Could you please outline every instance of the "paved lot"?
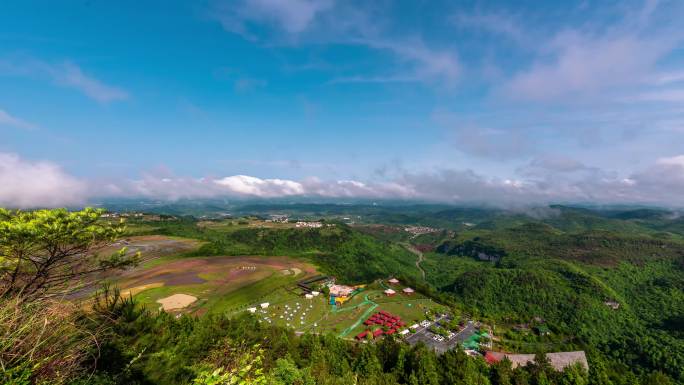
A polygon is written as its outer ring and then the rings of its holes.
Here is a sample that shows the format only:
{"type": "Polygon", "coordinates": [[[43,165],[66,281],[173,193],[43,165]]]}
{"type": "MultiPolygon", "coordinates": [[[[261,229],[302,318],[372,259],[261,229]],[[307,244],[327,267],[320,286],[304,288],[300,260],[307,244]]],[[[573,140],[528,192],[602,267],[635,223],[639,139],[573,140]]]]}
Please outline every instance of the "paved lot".
{"type": "MultiPolygon", "coordinates": [[[[472,336],[476,331],[477,326],[474,322],[469,321],[462,330],[458,332],[455,336],[450,339],[445,338],[444,341],[436,341],[434,338],[436,335],[428,330],[430,327],[419,327],[416,332],[406,337],[406,342],[412,345],[422,342],[427,346],[432,349],[438,354],[442,354],[448,350],[454,349],[472,336]]],[[[449,317],[440,317],[434,322],[439,325],[441,320],[445,323],[449,321],[449,317]]]]}

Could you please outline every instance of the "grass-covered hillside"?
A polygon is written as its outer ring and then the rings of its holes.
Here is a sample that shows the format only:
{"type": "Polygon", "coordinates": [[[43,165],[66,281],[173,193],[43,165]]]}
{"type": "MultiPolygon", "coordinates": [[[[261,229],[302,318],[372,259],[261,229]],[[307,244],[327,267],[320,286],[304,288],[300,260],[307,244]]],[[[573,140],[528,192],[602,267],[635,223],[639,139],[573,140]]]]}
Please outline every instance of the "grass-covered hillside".
{"type": "MultiPolygon", "coordinates": [[[[296,228],[292,226],[264,226],[262,221],[257,225],[246,220],[240,221],[221,221],[208,223],[191,220],[157,223],[155,228],[143,227],[145,233],[152,233],[192,238],[206,241],[194,254],[203,256],[226,255],[248,255],[285,256],[306,258],[322,268],[327,273],[335,276],[343,282],[354,283],[362,283],[390,275],[398,275],[414,277],[419,276],[414,264],[416,257],[399,244],[385,240],[381,240],[356,230],[344,224],[336,223],[318,228],[296,228]]],[[[137,227],[133,226],[131,230],[135,232],[137,227]]]]}

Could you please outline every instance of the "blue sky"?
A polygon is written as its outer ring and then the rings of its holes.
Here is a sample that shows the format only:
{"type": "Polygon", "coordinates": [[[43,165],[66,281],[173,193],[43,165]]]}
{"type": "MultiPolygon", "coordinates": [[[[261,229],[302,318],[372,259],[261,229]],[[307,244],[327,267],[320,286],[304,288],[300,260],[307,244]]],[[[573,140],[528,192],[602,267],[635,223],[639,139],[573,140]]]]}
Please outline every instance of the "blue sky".
{"type": "Polygon", "coordinates": [[[684,197],[684,3],[677,1],[482,2],[420,1],[263,0],[143,2],[84,1],[6,1],[0,7],[0,183],[0,204],[19,206],[72,204],[101,196],[143,196],[167,199],[220,196],[316,196],[424,199],[440,201],[530,204],[563,201],[683,205],[684,197]]]}

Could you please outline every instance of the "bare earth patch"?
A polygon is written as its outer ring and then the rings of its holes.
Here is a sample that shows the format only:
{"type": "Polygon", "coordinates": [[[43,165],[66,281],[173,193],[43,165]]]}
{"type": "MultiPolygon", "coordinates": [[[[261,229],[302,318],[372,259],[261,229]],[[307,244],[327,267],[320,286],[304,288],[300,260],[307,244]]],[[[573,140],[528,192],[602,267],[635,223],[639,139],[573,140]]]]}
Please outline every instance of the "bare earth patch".
{"type": "Polygon", "coordinates": [[[163,309],[167,311],[182,309],[197,301],[197,298],[193,296],[185,294],[175,294],[168,297],[157,300],[156,302],[161,304],[163,309]]]}

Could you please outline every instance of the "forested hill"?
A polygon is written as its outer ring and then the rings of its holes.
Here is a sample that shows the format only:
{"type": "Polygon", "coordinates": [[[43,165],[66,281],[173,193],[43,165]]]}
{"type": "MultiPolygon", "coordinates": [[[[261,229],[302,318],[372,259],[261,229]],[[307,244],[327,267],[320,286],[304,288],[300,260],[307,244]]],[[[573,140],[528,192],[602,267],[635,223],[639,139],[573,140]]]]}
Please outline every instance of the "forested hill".
{"type": "Polygon", "coordinates": [[[614,230],[593,229],[589,226],[582,226],[575,232],[577,222],[563,226],[564,230],[532,219],[527,223],[509,226],[475,226],[437,244],[424,264],[429,282],[443,293],[448,293],[466,311],[492,320],[500,325],[506,325],[502,343],[512,350],[533,350],[543,346],[554,349],[584,349],[591,352],[590,362],[604,366],[617,377],[655,369],[663,371],[680,380],[684,380],[684,282],[684,245],[676,232],[666,237],[648,230],[639,233],[632,231],[622,233],[614,229],[634,225],[631,220],[602,218],[600,222],[614,230]],[[553,335],[548,337],[531,339],[513,325],[528,324],[535,319],[542,319],[553,335]],[[618,304],[619,308],[613,309],[608,303],[618,304]]]}

